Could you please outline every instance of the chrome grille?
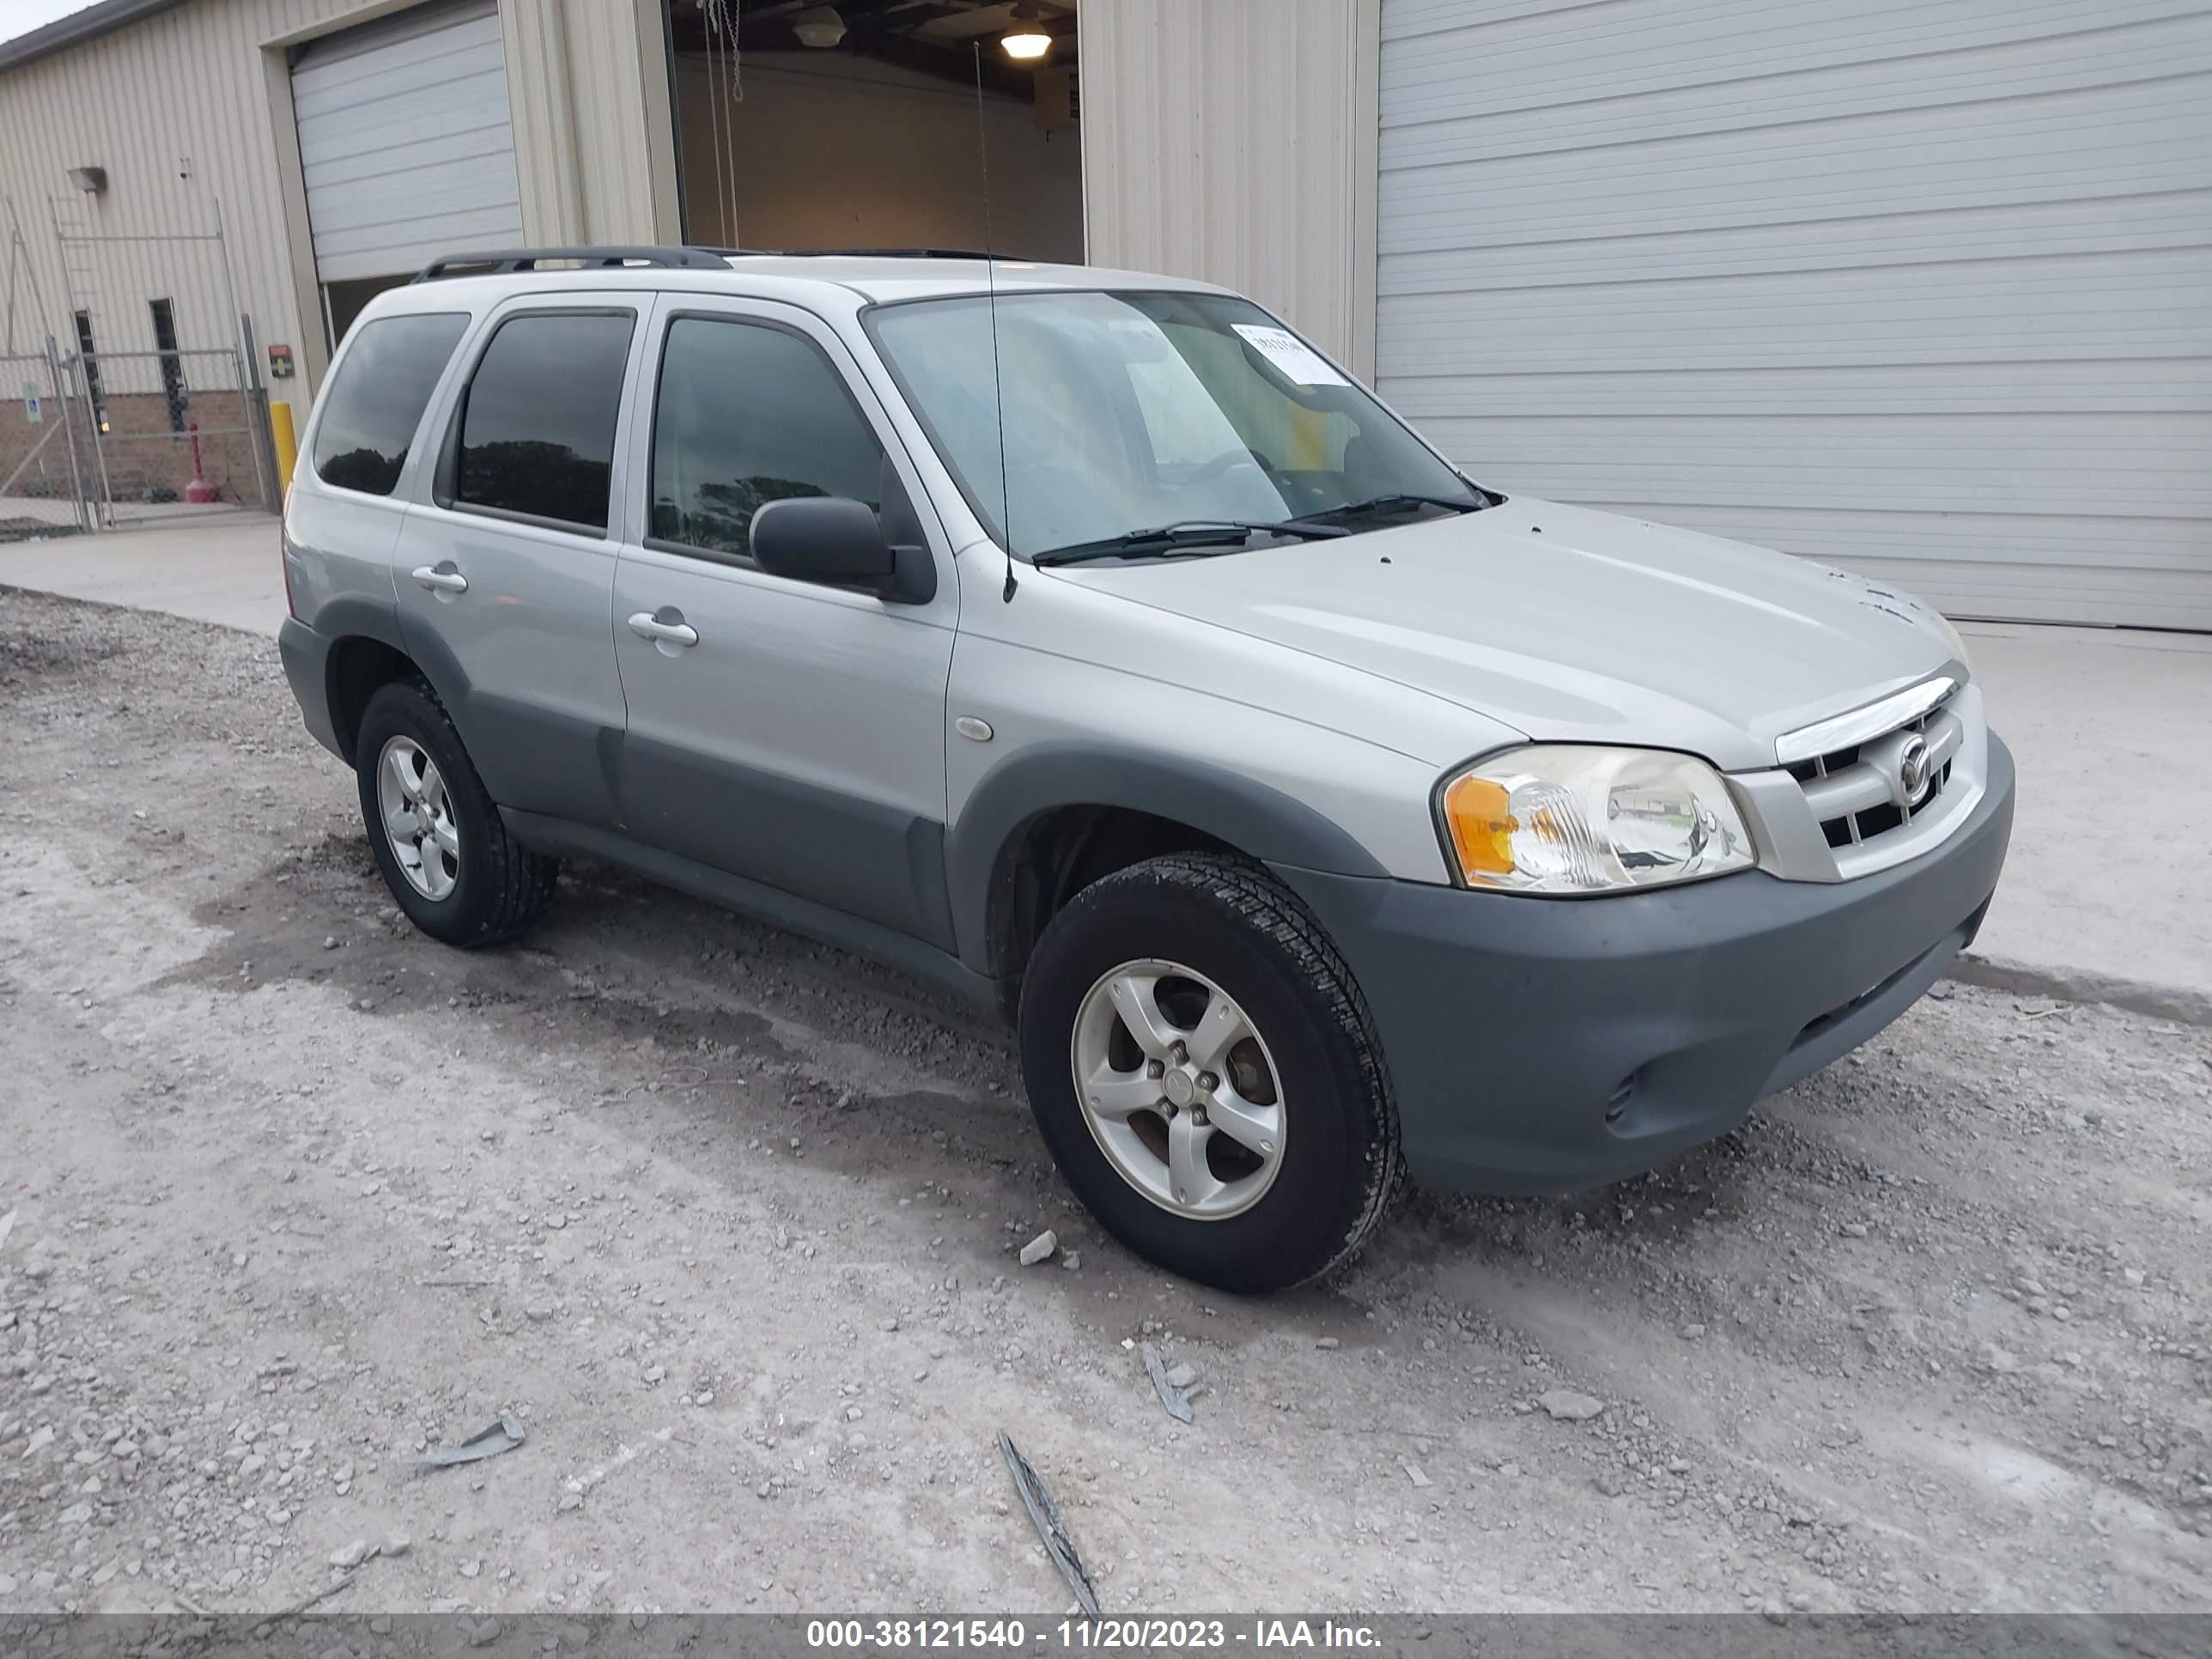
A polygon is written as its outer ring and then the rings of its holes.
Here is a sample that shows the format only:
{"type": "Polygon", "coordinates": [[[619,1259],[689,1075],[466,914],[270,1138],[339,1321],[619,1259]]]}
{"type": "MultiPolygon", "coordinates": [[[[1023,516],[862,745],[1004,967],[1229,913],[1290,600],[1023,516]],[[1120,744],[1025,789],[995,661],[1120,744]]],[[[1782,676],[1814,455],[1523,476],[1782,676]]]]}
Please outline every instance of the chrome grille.
{"type": "Polygon", "coordinates": [[[1941,801],[1965,736],[1963,724],[1949,707],[1954,693],[1916,717],[1859,742],[1789,763],[1787,769],[1797,781],[1831,849],[1860,846],[1904,827],[1941,801]],[[1899,784],[1899,757],[1916,739],[1926,746],[1929,783],[1924,795],[1910,802],[1899,784]]]}

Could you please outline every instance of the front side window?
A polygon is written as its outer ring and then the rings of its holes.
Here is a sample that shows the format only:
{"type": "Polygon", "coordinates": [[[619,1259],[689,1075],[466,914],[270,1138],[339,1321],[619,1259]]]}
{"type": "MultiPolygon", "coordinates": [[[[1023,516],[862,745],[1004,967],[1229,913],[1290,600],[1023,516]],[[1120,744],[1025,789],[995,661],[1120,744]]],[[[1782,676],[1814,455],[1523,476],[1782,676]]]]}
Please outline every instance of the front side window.
{"type": "Polygon", "coordinates": [[[454,486],[455,501],[604,532],[608,524],[611,462],[635,314],[621,313],[526,313],[510,317],[500,325],[478,362],[465,396],[454,486]]]}
{"type": "Polygon", "coordinates": [[[1150,528],[1197,520],[1317,520],[1386,498],[1425,497],[1471,509],[1485,499],[1382,407],[1256,307],[1233,296],[1170,293],[1054,292],[1000,295],[995,308],[982,296],[884,305],[868,314],[867,327],[971,504],[1004,546],[1029,556],[1101,543],[1150,528]]]}
{"type": "Polygon", "coordinates": [[[434,388],[470,320],[465,312],[394,316],[367,323],[354,336],[324,401],[314,438],[313,461],[316,475],[328,484],[379,495],[390,495],[400,477],[415,433],[434,388]]]}
{"type": "Polygon", "coordinates": [[[796,496],[845,496],[881,507],[884,453],[840,376],[814,343],[771,325],[681,316],[669,325],[654,418],[649,533],[654,539],[725,555],[746,556],[752,514],[764,503],[796,496]]]}

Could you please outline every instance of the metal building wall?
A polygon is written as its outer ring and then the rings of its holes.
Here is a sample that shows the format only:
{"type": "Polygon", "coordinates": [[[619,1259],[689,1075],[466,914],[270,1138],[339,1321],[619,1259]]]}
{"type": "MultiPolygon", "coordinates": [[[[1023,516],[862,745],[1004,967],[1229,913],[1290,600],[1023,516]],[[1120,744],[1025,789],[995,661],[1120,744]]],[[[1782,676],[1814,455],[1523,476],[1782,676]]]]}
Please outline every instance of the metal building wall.
{"type": "Polygon", "coordinates": [[[659,0],[501,0],[526,235],[538,244],[677,242],[680,238],[673,118],[659,0]]]}
{"type": "MultiPolygon", "coordinates": [[[[270,131],[260,43],[347,11],[349,0],[198,0],[0,73],[0,195],[11,198],[20,218],[42,304],[34,329],[74,348],[48,200],[58,201],[65,223],[93,235],[173,235],[212,230],[219,199],[239,308],[252,314],[263,341],[302,344],[307,336],[290,264],[281,177],[270,131]],[[66,170],[88,164],[106,168],[109,185],[96,197],[73,188],[66,170]]],[[[100,244],[76,260],[98,345],[109,352],[155,349],[147,301],[158,295],[173,299],[180,343],[195,347],[234,336],[214,261],[172,244],[100,244]]],[[[19,279],[16,343],[23,345],[33,300],[19,279]]],[[[0,209],[0,240],[9,230],[0,209]]]]}
{"type": "Polygon", "coordinates": [[[2212,6],[2204,0],[1841,0],[1784,5],[1764,0],[1383,0],[1379,379],[1386,396],[1486,482],[1779,547],[1899,581],[1954,616],[2212,629],[2212,6]]]}
{"type": "Polygon", "coordinates": [[[1090,260],[1219,282],[1249,293],[1364,377],[1373,362],[1379,0],[1081,0],[1082,132],[1090,260]]]}
{"type": "MultiPolygon", "coordinates": [[[[24,64],[0,68],[0,191],[20,213],[42,309],[19,281],[17,345],[52,331],[67,350],[73,341],[47,200],[54,197],[76,228],[99,234],[173,234],[211,230],[220,200],[238,307],[253,317],[261,342],[292,343],[301,367],[298,396],[310,393],[325,361],[283,52],[314,35],[403,9],[407,0],[191,0],[24,64]],[[66,170],[87,164],[106,168],[109,187],[95,198],[71,187],[66,170]]],[[[501,0],[526,240],[535,242],[673,240],[677,234],[675,168],[664,40],[656,0],[501,0]]],[[[180,257],[176,246],[102,245],[92,283],[96,342],[106,352],[154,349],[149,299],[172,297],[185,345],[229,338],[234,330],[212,261],[180,257]]],[[[9,226],[0,210],[0,270],[9,226]]]]}

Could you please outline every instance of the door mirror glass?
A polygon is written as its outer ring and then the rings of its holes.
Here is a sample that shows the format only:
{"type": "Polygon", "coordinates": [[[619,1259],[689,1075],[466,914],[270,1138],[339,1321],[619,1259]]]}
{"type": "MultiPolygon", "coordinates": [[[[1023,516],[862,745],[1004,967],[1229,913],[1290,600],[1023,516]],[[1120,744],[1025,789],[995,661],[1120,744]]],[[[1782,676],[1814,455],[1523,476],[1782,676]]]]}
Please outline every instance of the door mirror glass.
{"type": "Polygon", "coordinates": [[[896,575],[898,562],[873,509],[861,501],[845,497],[814,496],[775,500],[760,506],[751,515],[750,534],[751,556],[763,571],[793,580],[884,589],[896,575]]]}

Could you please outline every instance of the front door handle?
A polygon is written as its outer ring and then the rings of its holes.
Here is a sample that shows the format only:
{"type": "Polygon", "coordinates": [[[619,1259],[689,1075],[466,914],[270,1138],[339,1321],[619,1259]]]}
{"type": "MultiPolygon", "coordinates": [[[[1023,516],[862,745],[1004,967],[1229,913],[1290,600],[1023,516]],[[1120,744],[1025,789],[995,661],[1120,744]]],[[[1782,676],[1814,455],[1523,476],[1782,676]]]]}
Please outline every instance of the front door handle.
{"type": "Polygon", "coordinates": [[[680,612],[672,607],[664,605],[659,612],[639,611],[628,617],[628,625],[634,633],[660,646],[688,647],[696,645],[700,637],[696,630],[684,622],[680,612]]]}
{"type": "Polygon", "coordinates": [[[416,567],[411,573],[412,578],[422,586],[442,595],[458,595],[467,592],[469,583],[450,560],[435,566],[416,567]]]}

